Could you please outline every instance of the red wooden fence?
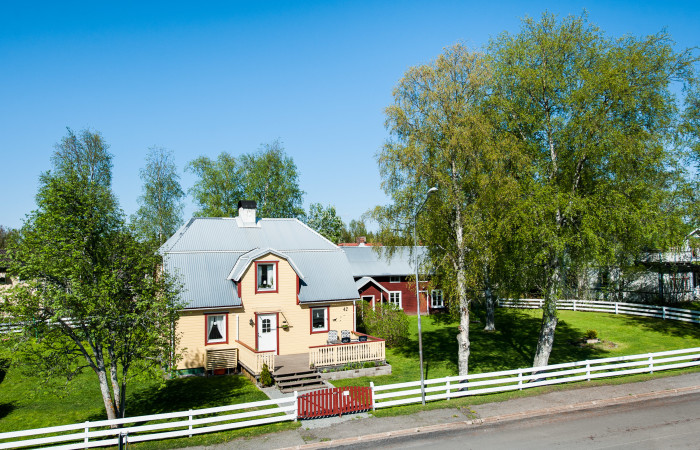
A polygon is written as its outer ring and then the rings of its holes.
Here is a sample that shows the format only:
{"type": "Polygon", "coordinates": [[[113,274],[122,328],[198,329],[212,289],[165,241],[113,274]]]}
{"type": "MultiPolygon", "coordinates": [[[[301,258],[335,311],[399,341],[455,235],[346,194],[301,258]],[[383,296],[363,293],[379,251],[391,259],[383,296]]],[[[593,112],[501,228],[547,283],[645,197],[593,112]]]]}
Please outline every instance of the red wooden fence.
{"type": "Polygon", "coordinates": [[[354,412],[366,411],[372,409],[372,392],[370,387],[349,386],[351,387],[331,388],[298,395],[298,418],[303,419],[331,416],[354,412]]]}

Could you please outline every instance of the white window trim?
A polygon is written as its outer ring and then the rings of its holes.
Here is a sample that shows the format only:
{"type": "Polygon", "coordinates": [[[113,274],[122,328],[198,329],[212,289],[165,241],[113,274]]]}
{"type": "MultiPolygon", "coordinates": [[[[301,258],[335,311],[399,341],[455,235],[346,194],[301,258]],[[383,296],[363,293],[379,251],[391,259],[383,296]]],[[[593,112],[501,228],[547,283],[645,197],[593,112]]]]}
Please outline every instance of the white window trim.
{"type": "Polygon", "coordinates": [[[220,343],[227,342],[227,334],[226,325],[227,327],[226,313],[220,314],[207,314],[206,344],[220,343]],[[221,324],[220,331],[222,337],[218,339],[210,339],[209,337],[213,324],[212,319],[219,317],[221,318],[220,326],[221,324]]]}
{"type": "Polygon", "coordinates": [[[435,308],[436,309],[440,308],[444,308],[444,299],[442,290],[436,289],[435,289],[431,291],[430,299],[431,297],[431,308],[435,308]],[[433,296],[434,293],[439,293],[440,299],[440,305],[436,305],[435,300],[433,296]]]}
{"type": "Polygon", "coordinates": [[[398,307],[399,309],[403,309],[402,306],[402,292],[400,291],[390,291],[389,294],[389,299],[388,299],[390,304],[397,304],[393,302],[392,303],[391,298],[392,294],[398,294],[398,307]]]}
{"type": "Polygon", "coordinates": [[[389,283],[399,283],[400,281],[400,276],[390,276],[389,279],[389,283]]]}
{"type": "Polygon", "coordinates": [[[311,308],[311,328],[313,332],[325,332],[329,330],[329,308],[326,306],[323,307],[311,308]],[[324,315],[324,328],[314,328],[313,325],[314,310],[322,310],[324,315]]]}

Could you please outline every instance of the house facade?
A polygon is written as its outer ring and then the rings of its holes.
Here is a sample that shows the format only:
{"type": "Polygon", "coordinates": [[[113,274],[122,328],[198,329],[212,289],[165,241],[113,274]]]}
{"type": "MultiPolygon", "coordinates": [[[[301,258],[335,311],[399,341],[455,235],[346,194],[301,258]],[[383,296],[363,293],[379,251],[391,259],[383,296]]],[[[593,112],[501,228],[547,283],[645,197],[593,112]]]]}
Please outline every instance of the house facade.
{"type": "Polygon", "coordinates": [[[239,368],[257,376],[265,363],[273,372],[277,356],[298,355],[308,359],[310,367],[384,359],[384,341],[365,336],[361,343],[355,329],[355,306],[358,296],[347,259],[343,251],[297,219],[256,219],[256,202],[239,202],[239,216],[235,218],[193,218],[161,247],[165,270],[178,278],[182,284],[181,301],[185,304],[175,330],[179,338],[176,351],[183,356],[177,367],[181,371],[197,372],[227,368],[239,368]],[[353,336],[349,343],[334,342],[333,333],[340,335],[344,330],[353,336]]]}
{"type": "MultiPolygon", "coordinates": [[[[419,297],[417,302],[415,284],[415,256],[412,252],[412,247],[394,247],[390,249],[379,246],[372,246],[361,243],[357,245],[340,245],[349,261],[359,298],[367,304],[376,305],[380,303],[392,303],[407,314],[416,315],[418,301],[420,305],[420,314],[426,314],[443,311],[445,306],[442,290],[437,289],[426,289],[426,282],[427,275],[421,275],[419,297]]],[[[423,247],[417,247],[417,253],[420,268],[428,250],[423,247]]]]}

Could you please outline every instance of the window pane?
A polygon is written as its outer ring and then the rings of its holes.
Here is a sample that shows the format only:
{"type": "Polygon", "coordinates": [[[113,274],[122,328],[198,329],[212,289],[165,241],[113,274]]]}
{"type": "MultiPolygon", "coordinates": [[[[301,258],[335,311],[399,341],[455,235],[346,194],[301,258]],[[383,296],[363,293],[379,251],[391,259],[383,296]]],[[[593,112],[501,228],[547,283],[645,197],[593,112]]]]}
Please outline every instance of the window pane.
{"type": "Polygon", "coordinates": [[[325,329],[325,313],[326,311],[323,307],[318,309],[312,309],[312,329],[325,329]]]}
{"type": "Polygon", "coordinates": [[[208,327],[207,340],[211,342],[222,341],[226,339],[224,337],[225,333],[225,324],[223,315],[216,315],[214,316],[208,316],[208,327]]]}

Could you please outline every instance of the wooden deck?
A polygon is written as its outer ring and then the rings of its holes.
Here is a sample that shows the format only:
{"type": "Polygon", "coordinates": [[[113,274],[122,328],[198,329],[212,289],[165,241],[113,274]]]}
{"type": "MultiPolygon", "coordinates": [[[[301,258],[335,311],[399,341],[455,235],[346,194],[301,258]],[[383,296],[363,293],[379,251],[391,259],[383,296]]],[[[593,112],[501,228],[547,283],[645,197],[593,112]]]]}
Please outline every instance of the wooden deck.
{"type": "Polygon", "coordinates": [[[309,371],[309,356],[307,352],[302,354],[280,355],[275,357],[275,365],[274,376],[281,376],[294,373],[307,372],[309,371]]]}

